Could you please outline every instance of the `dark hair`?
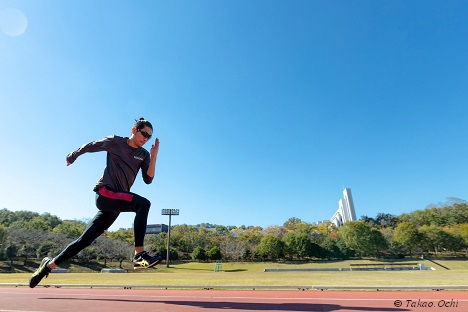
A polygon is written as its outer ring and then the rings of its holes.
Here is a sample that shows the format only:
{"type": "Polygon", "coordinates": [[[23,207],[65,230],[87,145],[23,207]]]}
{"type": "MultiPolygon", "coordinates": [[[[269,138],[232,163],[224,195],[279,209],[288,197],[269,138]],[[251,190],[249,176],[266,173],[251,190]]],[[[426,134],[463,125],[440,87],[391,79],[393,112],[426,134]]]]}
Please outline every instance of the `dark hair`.
{"type": "Polygon", "coordinates": [[[135,120],[135,124],[132,126],[138,130],[140,130],[144,128],[146,126],[152,129],[153,131],[153,127],[152,125],[149,121],[145,120],[143,117],[138,120],[135,120]]]}

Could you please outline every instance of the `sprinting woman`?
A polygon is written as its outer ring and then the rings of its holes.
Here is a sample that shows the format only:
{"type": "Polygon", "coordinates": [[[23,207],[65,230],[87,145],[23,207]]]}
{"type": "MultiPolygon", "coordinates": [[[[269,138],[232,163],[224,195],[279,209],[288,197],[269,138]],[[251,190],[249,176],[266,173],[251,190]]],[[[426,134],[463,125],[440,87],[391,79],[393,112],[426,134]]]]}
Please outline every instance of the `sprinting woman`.
{"type": "Polygon", "coordinates": [[[98,211],[80,237],[68,245],[60,254],[53,258],[45,257],[39,267],[31,277],[29,283],[30,288],[37,286],[44,276],[48,276],[52,269],[74,256],[89,245],[114,223],[121,212],[135,212],[134,227],[135,251],[133,259],[134,269],[149,268],[159,264],[163,258],[159,255],[151,256],[144,250],[144,239],[146,231],[147,219],[151,203],[148,199],[129,191],[138,173],[141,169],[143,179],[146,184],[150,184],[153,180],[155,173],[157,156],[159,149],[159,140],[157,137],[149,152],[142,146],[152,138],[153,130],[151,123],[143,118],[139,118],[132,127],[130,137],[121,137],[114,134],[103,139],[86,144],[66,156],[66,166],[73,164],[78,157],[86,153],[107,151],[107,162],[103,175],[98,181],[94,189],[96,193],[96,204],[98,211]]]}

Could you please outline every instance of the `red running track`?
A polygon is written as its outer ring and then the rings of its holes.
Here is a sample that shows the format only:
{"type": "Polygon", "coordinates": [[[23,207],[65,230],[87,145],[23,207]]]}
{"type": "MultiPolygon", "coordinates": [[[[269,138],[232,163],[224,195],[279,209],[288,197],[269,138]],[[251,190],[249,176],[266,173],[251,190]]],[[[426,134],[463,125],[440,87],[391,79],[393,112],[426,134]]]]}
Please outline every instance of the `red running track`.
{"type": "Polygon", "coordinates": [[[401,292],[371,291],[276,291],[270,290],[262,291],[246,290],[162,290],[106,289],[38,288],[33,289],[25,288],[0,288],[0,312],[39,312],[44,311],[53,312],[76,311],[88,312],[97,311],[146,311],[170,312],[181,311],[185,312],[230,311],[254,312],[263,311],[337,311],[341,312],[378,311],[392,312],[409,311],[468,311],[468,292],[454,291],[401,292]]]}

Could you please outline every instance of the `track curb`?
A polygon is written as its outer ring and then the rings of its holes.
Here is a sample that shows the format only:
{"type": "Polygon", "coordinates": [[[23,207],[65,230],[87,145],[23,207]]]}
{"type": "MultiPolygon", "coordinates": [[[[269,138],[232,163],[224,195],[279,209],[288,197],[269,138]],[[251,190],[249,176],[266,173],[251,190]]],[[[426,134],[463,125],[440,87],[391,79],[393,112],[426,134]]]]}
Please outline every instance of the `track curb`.
{"type": "MultiPolygon", "coordinates": [[[[244,290],[314,290],[322,291],[327,290],[370,290],[379,291],[388,290],[392,291],[409,290],[428,290],[432,291],[451,290],[468,290],[468,285],[423,285],[413,286],[403,285],[389,286],[381,285],[373,286],[365,285],[367,286],[345,285],[341,286],[331,285],[307,285],[303,286],[299,285],[295,286],[269,285],[236,286],[234,285],[139,285],[123,284],[119,285],[95,284],[41,284],[37,287],[50,288],[105,288],[140,289],[200,289],[211,290],[215,289],[244,290]]],[[[0,287],[29,287],[29,284],[23,283],[0,283],[0,287]]]]}

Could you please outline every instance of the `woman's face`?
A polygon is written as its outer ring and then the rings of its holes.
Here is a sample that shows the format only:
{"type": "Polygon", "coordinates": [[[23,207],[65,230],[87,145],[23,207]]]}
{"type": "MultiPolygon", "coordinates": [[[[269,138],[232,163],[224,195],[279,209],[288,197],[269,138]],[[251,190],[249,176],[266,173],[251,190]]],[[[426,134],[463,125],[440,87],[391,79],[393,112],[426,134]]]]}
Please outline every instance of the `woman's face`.
{"type": "Polygon", "coordinates": [[[152,133],[153,132],[151,128],[146,126],[144,128],[137,130],[136,128],[132,128],[133,140],[135,144],[139,147],[142,147],[147,141],[151,139],[152,133]]]}

